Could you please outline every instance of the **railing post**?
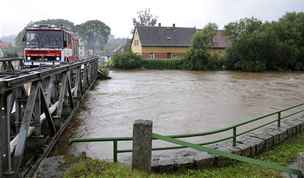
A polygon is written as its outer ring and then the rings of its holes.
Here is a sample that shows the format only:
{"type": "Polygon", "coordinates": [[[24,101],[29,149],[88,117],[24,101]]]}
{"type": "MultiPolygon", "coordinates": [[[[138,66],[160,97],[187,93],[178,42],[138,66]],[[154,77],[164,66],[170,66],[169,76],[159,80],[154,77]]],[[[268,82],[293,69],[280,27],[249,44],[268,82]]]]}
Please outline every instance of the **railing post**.
{"type": "Polygon", "coordinates": [[[117,140],[114,140],[113,143],[113,161],[116,162],[117,162],[117,140]]]}
{"type": "MultiPolygon", "coordinates": [[[[303,174],[304,172],[304,154],[303,153],[299,153],[296,159],[296,168],[298,168],[303,174]]],[[[298,175],[297,178],[303,178],[304,176],[302,175],[298,175]]]]}
{"type": "Polygon", "coordinates": [[[133,142],[132,163],[132,169],[137,169],[149,172],[150,170],[151,172],[151,167],[152,147],[152,125],[153,125],[152,121],[148,120],[136,120],[133,125],[133,142]]]}
{"type": "Polygon", "coordinates": [[[233,146],[236,146],[236,127],[233,127],[233,146]]]}
{"type": "Polygon", "coordinates": [[[280,128],[281,124],[281,112],[278,112],[278,121],[277,125],[278,123],[278,128],[280,128]]]}

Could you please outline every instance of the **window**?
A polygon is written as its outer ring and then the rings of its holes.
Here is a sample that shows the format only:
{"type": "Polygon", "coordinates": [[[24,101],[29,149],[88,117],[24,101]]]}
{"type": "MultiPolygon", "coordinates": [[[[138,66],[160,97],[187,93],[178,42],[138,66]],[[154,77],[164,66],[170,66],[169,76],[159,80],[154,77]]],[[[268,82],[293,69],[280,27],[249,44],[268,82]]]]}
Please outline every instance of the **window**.
{"type": "Polygon", "coordinates": [[[134,40],[134,46],[138,46],[139,45],[139,41],[138,40],[134,40]]]}
{"type": "Polygon", "coordinates": [[[167,53],[167,57],[169,60],[172,56],[172,53],[167,53]]]}
{"type": "Polygon", "coordinates": [[[171,56],[171,58],[174,58],[172,59],[177,58],[177,54],[176,53],[172,53],[171,56]]]}
{"type": "Polygon", "coordinates": [[[155,59],[155,53],[149,53],[149,59],[155,59]]]}
{"type": "Polygon", "coordinates": [[[62,31],[46,30],[42,31],[38,30],[29,30],[27,31],[26,32],[26,47],[31,48],[62,48],[63,46],[63,36],[62,31]]]}

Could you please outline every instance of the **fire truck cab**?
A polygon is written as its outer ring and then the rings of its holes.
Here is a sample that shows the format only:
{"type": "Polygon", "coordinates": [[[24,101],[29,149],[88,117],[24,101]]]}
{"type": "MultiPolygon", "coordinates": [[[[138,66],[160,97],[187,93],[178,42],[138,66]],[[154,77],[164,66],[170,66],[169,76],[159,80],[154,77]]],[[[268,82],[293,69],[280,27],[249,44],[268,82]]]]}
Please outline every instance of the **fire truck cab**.
{"type": "Polygon", "coordinates": [[[24,64],[27,65],[44,65],[66,63],[73,62],[79,60],[79,40],[74,33],[59,27],[46,25],[37,25],[26,29],[24,39],[25,43],[24,56],[25,57],[24,64]]]}

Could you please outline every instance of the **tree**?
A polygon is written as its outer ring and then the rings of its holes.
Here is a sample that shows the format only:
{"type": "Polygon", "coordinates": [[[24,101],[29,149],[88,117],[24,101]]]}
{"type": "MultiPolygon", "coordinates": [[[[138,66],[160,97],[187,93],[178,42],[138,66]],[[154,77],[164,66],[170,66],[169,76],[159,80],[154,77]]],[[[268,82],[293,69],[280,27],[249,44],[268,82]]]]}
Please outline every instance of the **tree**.
{"type": "Polygon", "coordinates": [[[186,55],[185,59],[186,63],[186,68],[193,70],[198,70],[215,69],[214,63],[210,60],[210,56],[208,52],[208,48],[212,45],[214,36],[216,35],[218,29],[217,25],[213,23],[210,23],[207,25],[201,30],[195,33],[192,42],[192,46],[191,48],[186,55]]]}
{"type": "Polygon", "coordinates": [[[83,41],[84,42],[86,47],[89,49],[93,50],[94,55],[97,51],[101,51],[103,49],[107,42],[112,29],[102,22],[98,20],[90,20],[83,23],[79,25],[76,25],[76,29],[77,33],[83,41]]]}
{"type": "Polygon", "coordinates": [[[232,46],[227,50],[226,65],[228,69],[247,71],[255,71],[274,70],[278,71],[295,70],[304,70],[304,12],[297,13],[288,13],[281,18],[276,22],[267,22],[263,23],[255,18],[247,19],[242,19],[238,22],[228,24],[225,28],[226,32],[232,38],[232,46]]]}
{"type": "Polygon", "coordinates": [[[216,34],[218,29],[217,25],[213,23],[209,23],[201,30],[195,33],[192,42],[192,47],[195,49],[206,49],[213,45],[213,39],[216,34]]]}
{"type": "Polygon", "coordinates": [[[157,22],[157,17],[153,15],[152,14],[150,8],[146,9],[144,9],[137,12],[137,18],[133,18],[133,23],[134,27],[139,26],[155,26],[157,22]]]}
{"type": "Polygon", "coordinates": [[[252,33],[258,30],[262,27],[262,21],[259,20],[253,17],[251,18],[245,18],[241,19],[237,22],[232,22],[225,26],[225,33],[230,39],[230,40],[234,41],[240,38],[242,34],[251,33],[252,33]]]}

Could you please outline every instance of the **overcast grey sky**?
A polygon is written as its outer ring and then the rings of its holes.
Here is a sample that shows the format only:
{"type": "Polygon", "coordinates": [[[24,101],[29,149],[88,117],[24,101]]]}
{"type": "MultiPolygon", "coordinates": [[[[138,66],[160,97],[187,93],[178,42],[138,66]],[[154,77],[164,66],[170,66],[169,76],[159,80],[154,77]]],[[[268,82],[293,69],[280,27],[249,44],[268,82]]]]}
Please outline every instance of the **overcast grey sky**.
{"type": "Polygon", "coordinates": [[[18,33],[23,27],[31,21],[54,18],[61,18],[70,20],[77,24],[93,19],[97,19],[102,21],[111,27],[112,33],[117,37],[125,37],[130,36],[130,31],[132,27],[132,17],[135,17],[138,10],[145,8],[151,8],[152,13],[158,17],[159,22],[166,26],[171,26],[174,22],[176,26],[195,27],[201,28],[209,22],[217,23],[221,29],[226,24],[244,17],[256,17],[262,20],[276,20],[281,16],[287,12],[294,11],[304,11],[304,0],[104,0],[27,0],[1,0],[0,5],[0,36],[14,34],[18,33]]]}

